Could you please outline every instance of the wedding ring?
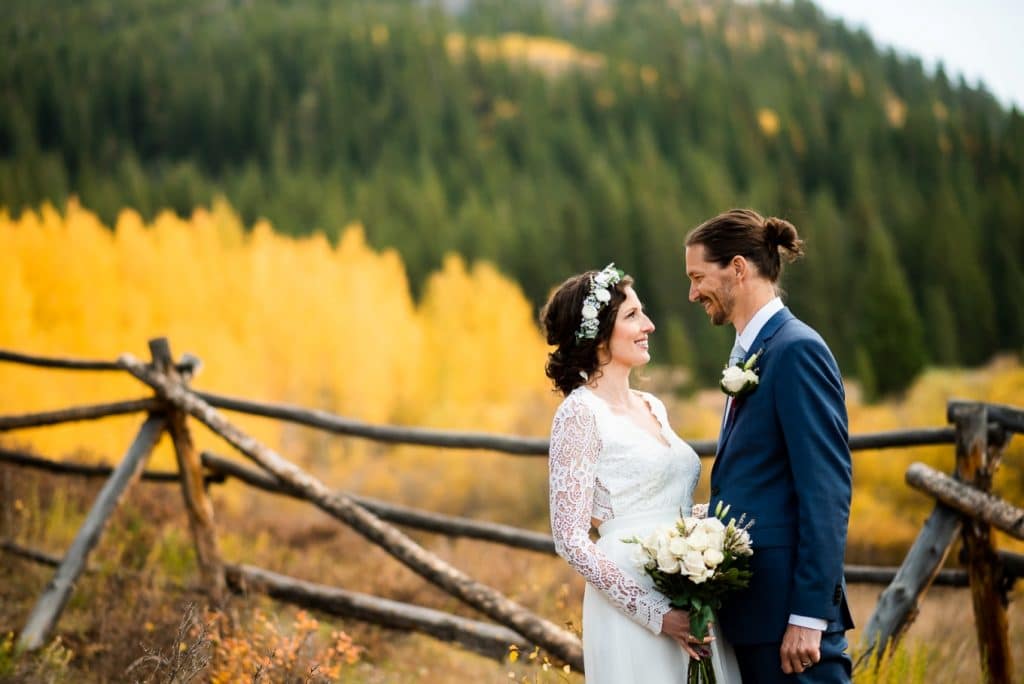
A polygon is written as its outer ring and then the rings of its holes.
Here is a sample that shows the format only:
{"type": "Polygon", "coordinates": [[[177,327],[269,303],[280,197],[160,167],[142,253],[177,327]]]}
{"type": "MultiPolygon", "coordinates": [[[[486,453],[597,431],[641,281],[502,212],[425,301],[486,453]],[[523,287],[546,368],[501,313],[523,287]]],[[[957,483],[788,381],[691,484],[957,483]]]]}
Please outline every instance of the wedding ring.
{"type": "Polygon", "coordinates": [[[811,661],[801,661],[801,666],[805,668],[809,667],[811,665],[811,661]]]}

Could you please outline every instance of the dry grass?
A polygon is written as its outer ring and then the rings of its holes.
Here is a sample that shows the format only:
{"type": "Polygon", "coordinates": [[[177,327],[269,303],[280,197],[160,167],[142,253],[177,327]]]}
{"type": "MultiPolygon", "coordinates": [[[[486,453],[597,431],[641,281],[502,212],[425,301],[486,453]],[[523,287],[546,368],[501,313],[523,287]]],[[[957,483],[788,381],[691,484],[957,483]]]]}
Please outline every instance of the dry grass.
{"type": "MultiPolygon", "coordinates": [[[[926,595],[920,607],[920,612],[903,639],[904,658],[920,659],[919,681],[925,684],[948,682],[981,682],[981,674],[975,627],[969,590],[945,587],[932,587],[926,595]]],[[[1024,586],[1018,582],[1016,590],[1012,595],[1008,611],[1009,633],[1012,657],[1019,677],[1024,666],[1024,586]]],[[[883,588],[866,585],[852,585],[850,589],[851,608],[858,627],[865,626],[883,588]]],[[[911,678],[873,679],[868,672],[856,680],[865,684],[876,681],[909,682],[911,678]]],[[[847,635],[853,645],[859,642],[860,630],[855,629],[847,635]]]]}
{"type": "MultiPolygon", "coordinates": [[[[189,681],[184,675],[193,670],[198,681],[483,682],[581,682],[582,676],[562,672],[555,664],[544,670],[542,654],[520,654],[517,662],[498,663],[423,636],[395,632],[323,615],[308,616],[293,608],[258,597],[232,599],[217,616],[199,611],[187,620],[190,605],[203,600],[190,584],[197,580],[188,529],[176,487],[146,484],[137,486],[111,522],[91,562],[94,571],[82,579],[58,626],[59,644],[40,655],[18,657],[2,635],[18,631],[52,570],[5,554],[0,565],[0,681],[189,681]],[[345,632],[353,648],[338,653],[336,632],[345,632]],[[181,670],[176,680],[168,677],[176,661],[181,670]],[[289,647],[294,657],[285,663],[289,647]]],[[[308,506],[260,493],[239,494],[217,489],[214,504],[223,497],[242,500],[241,506],[218,506],[220,541],[226,559],[254,564],[302,578],[476,617],[480,616],[433,587],[351,531],[308,506]]],[[[477,542],[413,534],[437,554],[559,624],[579,625],[583,583],[561,559],[477,542]]],[[[975,682],[981,679],[968,591],[935,587],[930,591],[897,659],[903,668],[860,676],[857,682],[975,682]]],[[[70,541],[101,483],[34,474],[0,467],[0,536],[59,555],[70,541]]],[[[860,585],[850,587],[855,622],[865,625],[881,588],[860,585]]],[[[1024,616],[1017,591],[1009,612],[1014,661],[1024,665],[1024,616]]]]}

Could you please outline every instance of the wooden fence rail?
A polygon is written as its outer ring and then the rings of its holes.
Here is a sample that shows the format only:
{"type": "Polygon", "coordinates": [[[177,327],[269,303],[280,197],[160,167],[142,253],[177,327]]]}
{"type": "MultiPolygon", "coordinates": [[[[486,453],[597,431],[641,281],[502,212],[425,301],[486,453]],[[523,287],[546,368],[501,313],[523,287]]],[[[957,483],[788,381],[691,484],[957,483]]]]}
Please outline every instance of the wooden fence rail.
{"type": "MultiPolygon", "coordinates": [[[[275,418],[344,435],[364,438],[380,442],[451,448],[491,450],[513,455],[534,456],[548,456],[549,446],[546,438],[529,438],[460,431],[374,425],[324,412],[294,406],[238,399],[197,390],[196,395],[214,407],[252,415],[275,418]]],[[[906,429],[851,436],[849,442],[851,450],[870,450],[955,443],[955,430],[949,427],[906,429]]],[[[687,441],[701,457],[710,458],[716,454],[717,440],[695,440],[687,441]]]]}
{"type": "MultiPolygon", "coordinates": [[[[400,443],[447,448],[478,449],[528,456],[547,456],[549,440],[482,433],[374,425],[322,411],[284,405],[236,399],[206,392],[194,391],[195,395],[213,407],[257,416],[270,417],[339,434],[388,443],[400,443]]],[[[165,404],[155,397],[9,416],[0,416],[0,432],[94,419],[145,411],[151,412],[163,410],[165,404]]],[[[852,451],[889,449],[955,443],[955,430],[948,427],[936,427],[887,431],[849,436],[849,446],[852,451]]],[[[717,440],[690,440],[690,444],[701,457],[712,458],[717,450],[717,440]]],[[[992,424],[993,431],[1001,429],[998,425],[992,424]]]]}
{"type": "Polygon", "coordinates": [[[457,643],[470,650],[500,661],[507,655],[511,645],[523,651],[529,651],[533,646],[518,633],[505,627],[462,617],[441,611],[296,579],[253,566],[228,564],[227,569],[227,581],[235,592],[258,591],[285,602],[342,617],[348,617],[394,629],[415,631],[427,634],[439,640],[457,643]]]}
{"type": "Polygon", "coordinates": [[[997,497],[963,483],[921,463],[914,463],[909,466],[905,476],[907,484],[932,496],[953,509],[989,524],[1017,539],[1024,540],[1024,510],[1008,503],[997,497]]]}
{"type": "MultiPolygon", "coordinates": [[[[508,525],[425,511],[349,493],[353,500],[385,520],[410,528],[455,537],[464,537],[547,554],[555,555],[554,542],[550,535],[508,525]]],[[[301,495],[291,490],[268,474],[205,450],[201,455],[202,463],[207,469],[204,479],[209,484],[223,484],[231,477],[263,491],[301,499],[301,495]]],[[[49,460],[21,452],[0,449],[0,462],[60,474],[98,478],[109,476],[113,469],[109,466],[93,466],[49,460]]],[[[898,567],[855,565],[845,566],[846,583],[855,583],[889,585],[895,577],[898,567]]],[[[1012,579],[1024,577],[1024,554],[1000,551],[998,555],[1006,568],[1007,576],[1012,579]]],[[[968,587],[966,570],[946,569],[936,574],[933,584],[956,587],[968,587]]],[[[179,475],[175,472],[143,471],[141,480],[165,483],[179,482],[179,475]]]]}
{"type": "Polygon", "coordinates": [[[513,455],[538,456],[548,454],[548,440],[540,438],[528,438],[463,431],[441,430],[413,427],[399,427],[375,425],[321,411],[287,405],[244,400],[206,392],[197,391],[195,395],[212,407],[253,415],[273,418],[323,430],[336,434],[369,439],[377,442],[451,448],[491,450],[513,455]]]}
{"type": "Polygon", "coordinates": [[[155,412],[163,409],[163,403],[154,397],[77,407],[52,411],[6,416],[0,416],[0,432],[26,428],[40,427],[64,423],[98,419],[106,417],[143,412],[155,412]]]}
{"type": "Polygon", "coordinates": [[[39,356],[5,350],[0,350],[0,361],[5,361],[32,366],[73,370],[104,371],[118,371],[122,370],[115,362],[39,356]]]}
{"type": "MultiPolygon", "coordinates": [[[[113,466],[103,465],[93,465],[63,461],[57,461],[37,456],[27,452],[5,448],[0,448],[0,462],[31,469],[44,471],[59,475],[79,476],[89,478],[108,478],[114,471],[113,466]]],[[[157,482],[177,482],[180,477],[177,471],[161,471],[145,470],[140,476],[141,480],[157,482]]],[[[224,476],[211,473],[206,476],[211,480],[225,480],[224,476]]]]}
{"type": "MultiPolygon", "coordinates": [[[[252,566],[228,563],[224,565],[228,588],[237,594],[264,593],[276,600],[342,617],[348,617],[396,630],[422,632],[440,640],[456,643],[468,649],[500,661],[507,655],[509,647],[513,645],[524,651],[533,647],[517,633],[503,627],[415,605],[313,583],[252,566]]],[[[38,550],[24,547],[7,540],[0,540],[0,550],[21,559],[56,568],[60,566],[62,559],[38,550]]],[[[92,569],[87,567],[83,572],[88,573],[92,569]]]]}
{"type": "MultiPolygon", "coordinates": [[[[313,427],[337,434],[383,442],[450,448],[489,450],[513,455],[548,456],[548,439],[532,438],[465,431],[376,425],[318,410],[278,403],[252,401],[209,392],[193,390],[194,394],[212,407],[313,427]]],[[[952,426],[888,431],[850,436],[850,450],[872,450],[955,443],[955,432],[952,426]]],[[[116,362],[64,359],[31,355],[0,350],[0,360],[33,365],[78,370],[121,370],[116,362]]],[[[20,416],[0,417],[0,431],[18,428],[55,424],[60,410],[20,416]]],[[[128,402],[117,403],[63,410],[70,412],[80,411],[87,415],[80,418],[68,416],[65,421],[92,419],[121,414],[120,407],[128,402]],[[105,414],[101,407],[110,407],[111,411],[105,414]]],[[[690,444],[701,457],[711,458],[716,452],[718,440],[691,440],[690,444]]],[[[185,378],[194,374],[200,365],[198,358],[192,357],[175,365],[178,372],[185,378]]],[[[153,410],[151,405],[140,405],[139,410],[153,410]]],[[[158,399],[149,399],[155,403],[160,403],[158,399]]]]}
{"type": "MultiPolygon", "coordinates": [[[[1024,434],[1024,410],[1013,406],[985,403],[985,407],[989,424],[994,422],[1009,431],[1019,434],[1024,434]]],[[[977,405],[977,403],[958,400],[951,400],[947,405],[947,420],[955,423],[961,411],[977,405]]]]}
{"type": "MultiPolygon", "coordinates": [[[[115,468],[57,463],[9,449],[0,449],[0,462],[58,473],[109,478],[79,533],[21,632],[19,646],[40,647],[55,623],[86,560],[119,498],[136,478],[179,482],[193,535],[201,579],[210,600],[218,604],[227,589],[257,588],[281,600],[400,629],[415,629],[494,657],[503,657],[509,645],[528,649],[533,643],[582,671],[582,650],[577,638],[440,560],[391,524],[455,536],[464,536],[552,554],[554,545],[548,535],[509,526],[438,514],[327,489],[321,482],[236,428],[217,409],[245,413],[303,425],[336,434],[382,442],[462,449],[480,449],[520,456],[546,456],[547,439],[371,424],[304,407],[247,400],[194,390],[187,385],[202,364],[189,354],[174,364],[166,338],[149,341],[153,361],[147,365],[125,354],[115,362],[47,357],[0,350],[0,361],[75,371],[126,371],[154,391],[153,397],[0,417],[0,432],[146,411],[149,417],[120,465],[115,468]],[[432,583],[499,623],[494,625],[299,580],[256,568],[223,562],[218,551],[212,508],[205,489],[230,477],[264,490],[308,501],[342,521],[432,583]],[[258,466],[257,470],[209,452],[196,453],[186,419],[198,419],[258,466]],[[153,444],[165,430],[171,435],[179,465],[176,473],[146,473],[143,466],[153,444]]],[[[991,527],[1024,538],[1024,510],[990,495],[992,477],[1011,434],[1024,432],[1024,410],[1009,406],[953,401],[948,403],[948,426],[850,436],[849,445],[853,451],[945,444],[956,444],[956,467],[953,479],[917,463],[907,471],[907,482],[936,498],[935,508],[899,569],[851,565],[845,568],[847,581],[889,582],[864,632],[866,649],[860,665],[879,647],[885,648],[898,639],[912,621],[922,595],[933,582],[970,587],[985,682],[1009,682],[1012,675],[1005,610],[1008,589],[1024,572],[1024,556],[997,550],[992,543],[991,527]],[[966,571],[941,569],[956,538],[963,539],[966,571]]],[[[697,440],[691,443],[700,456],[711,457],[717,448],[716,440],[697,440]]],[[[4,541],[0,548],[14,554],[16,546],[4,541]]],[[[37,560],[44,556],[21,550],[24,556],[37,560]]]]}

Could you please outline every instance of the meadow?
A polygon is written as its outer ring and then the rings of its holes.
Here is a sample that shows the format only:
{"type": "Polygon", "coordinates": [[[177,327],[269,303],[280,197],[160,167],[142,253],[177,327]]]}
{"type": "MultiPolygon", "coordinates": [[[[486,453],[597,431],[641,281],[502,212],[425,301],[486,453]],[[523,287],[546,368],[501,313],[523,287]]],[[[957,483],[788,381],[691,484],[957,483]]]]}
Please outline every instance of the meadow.
{"type": "MultiPolygon", "coordinates": [[[[265,221],[247,228],[224,201],[184,219],[163,213],[147,225],[133,210],[122,211],[112,228],[73,202],[63,214],[48,206],[16,218],[0,213],[0,272],[7,274],[0,295],[0,349],[111,360],[125,350],[144,357],[146,339],[167,335],[175,353],[193,352],[205,362],[193,386],[224,394],[303,405],[371,422],[544,436],[557,402],[542,373],[546,349],[535,323],[535,312],[517,284],[490,265],[449,255],[415,298],[397,252],[373,250],[359,225],[347,226],[334,243],[321,236],[298,239],[280,236],[265,221]]],[[[501,665],[428,639],[304,613],[254,596],[234,599],[216,615],[201,612],[182,628],[189,604],[200,601],[190,539],[176,488],[144,483],[117,512],[60,624],[60,643],[34,657],[16,657],[7,634],[18,629],[52,571],[6,555],[0,570],[0,679],[43,681],[162,681],[173,664],[199,666],[210,681],[303,679],[351,682],[474,681],[581,681],[578,675],[536,665],[528,653],[501,665]]],[[[237,418],[239,425],[333,487],[445,513],[494,520],[545,532],[548,522],[545,460],[468,451],[389,446],[332,437],[258,418],[237,418]]],[[[213,489],[221,547],[227,560],[249,563],[302,578],[470,615],[467,611],[350,531],[306,506],[230,484],[213,489]]],[[[898,564],[932,505],[902,482],[904,470],[915,459],[948,471],[954,459],[951,446],[857,453],[848,563],[898,564]]],[[[855,382],[847,386],[852,433],[944,425],[946,401],[952,397],[1020,405],[1024,400],[1024,367],[1010,355],[976,369],[930,368],[901,396],[874,403],[862,402],[855,382]]],[[[414,533],[431,550],[557,623],[578,625],[583,582],[558,558],[414,533]]],[[[967,591],[932,589],[893,666],[858,681],[973,681],[980,677],[967,591]]],[[[2,467],[0,471],[0,536],[57,555],[68,545],[100,483],[38,475],[2,467]]],[[[0,415],[142,396],[149,392],[128,377],[0,366],[0,415]]],[[[2,444],[81,462],[116,462],[140,421],[132,417],[6,434],[2,444]]],[[[666,399],[674,429],[688,439],[714,438],[724,400],[717,390],[687,391],[684,372],[655,365],[637,381],[666,399]]],[[[995,490],[1016,503],[1024,489],[1024,448],[1019,437],[1007,449],[995,490]]],[[[881,588],[853,586],[854,617],[863,626],[881,588]]],[[[1018,599],[1009,608],[1016,663],[1024,662],[1018,599]]],[[[150,459],[153,469],[173,469],[173,453],[166,439],[150,459]]],[[[230,455],[214,436],[196,427],[197,446],[230,455]]],[[[1024,546],[997,536],[998,546],[1021,552],[1024,546]]],[[[696,497],[707,497],[708,460],[696,497]]]]}

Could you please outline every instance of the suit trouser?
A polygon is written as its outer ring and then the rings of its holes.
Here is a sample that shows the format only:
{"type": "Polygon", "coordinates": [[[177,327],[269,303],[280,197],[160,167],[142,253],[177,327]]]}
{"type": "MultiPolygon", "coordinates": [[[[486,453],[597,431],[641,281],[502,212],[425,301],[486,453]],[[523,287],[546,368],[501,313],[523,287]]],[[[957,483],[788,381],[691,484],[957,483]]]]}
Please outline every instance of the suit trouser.
{"type": "Polygon", "coordinates": [[[822,634],[821,647],[821,661],[799,674],[785,674],[781,668],[780,651],[781,643],[734,646],[744,684],[792,684],[796,682],[803,684],[846,684],[851,682],[852,661],[847,652],[847,642],[843,631],[822,634]]]}

